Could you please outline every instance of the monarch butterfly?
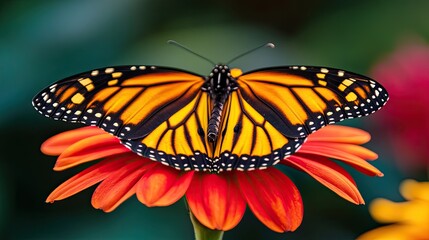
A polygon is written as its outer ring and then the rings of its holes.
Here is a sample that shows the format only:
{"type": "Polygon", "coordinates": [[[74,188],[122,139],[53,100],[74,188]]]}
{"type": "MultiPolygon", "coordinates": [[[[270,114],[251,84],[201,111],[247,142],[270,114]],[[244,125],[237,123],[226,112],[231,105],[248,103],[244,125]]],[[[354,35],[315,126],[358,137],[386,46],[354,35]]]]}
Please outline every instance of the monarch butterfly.
{"type": "Polygon", "coordinates": [[[137,154],[173,167],[180,170],[191,170],[217,172],[235,170],[246,170],[263,169],[276,164],[281,160],[297,151],[309,134],[329,124],[352,118],[369,115],[382,107],[388,99],[387,91],[377,82],[367,77],[342,70],[324,67],[296,66],[286,66],[265,68],[243,73],[237,69],[230,69],[227,65],[217,64],[207,77],[175,68],[139,65],[110,67],[97,69],[72,76],[59,81],[48,87],[35,96],[32,104],[39,112],[47,117],[68,122],[78,122],[99,127],[120,139],[121,143],[137,154]]]}

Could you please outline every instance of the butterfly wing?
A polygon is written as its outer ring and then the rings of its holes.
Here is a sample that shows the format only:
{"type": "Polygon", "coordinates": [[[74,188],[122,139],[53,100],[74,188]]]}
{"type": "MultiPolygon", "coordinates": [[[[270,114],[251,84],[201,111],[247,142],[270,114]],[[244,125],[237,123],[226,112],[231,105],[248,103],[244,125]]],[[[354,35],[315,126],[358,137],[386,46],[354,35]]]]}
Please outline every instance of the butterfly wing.
{"type": "Polygon", "coordinates": [[[263,169],[276,164],[281,160],[290,155],[298,150],[305,140],[305,138],[296,138],[284,136],[274,125],[267,120],[268,118],[251,105],[249,101],[245,100],[241,90],[237,90],[232,92],[225,105],[223,118],[221,121],[220,133],[216,145],[214,156],[215,168],[220,171],[236,169],[239,170],[246,170],[263,169]]]}
{"type": "Polygon", "coordinates": [[[140,138],[150,133],[163,122],[195,98],[204,81],[202,77],[194,74],[169,68],[137,66],[123,66],[98,69],[73,76],[60,81],[43,90],[33,100],[33,104],[40,113],[48,117],[69,122],[79,122],[89,125],[98,126],[104,130],[120,138],[129,139],[140,138]]]}
{"type": "Polygon", "coordinates": [[[289,138],[302,138],[326,125],[348,119],[369,115],[382,107],[388,99],[387,91],[378,83],[372,79],[361,75],[337,69],[318,67],[302,67],[292,66],[263,69],[243,74],[237,80],[243,98],[285,136],[289,138]]]}
{"type": "Polygon", "coordinates": [[[214,154],[222,168],[243,170],[262,169],[272,165],[297,151],[304,142],[308,135],[326,125],[346,119],[369,115],[383,106],[388,99],[387,91],[378,83],[367,77],[337,69],[314,67],[296,67],[290,66],[256,70],[237,77],[238,89],[231,94],[226,104],[224,115],[221,125],[221,133],[214,154]]]}
{"type": "Polygon", "coordinates": [[[168,165],[180,170],[213,171],[213,144],[208,142],[206,128],[207,130],[209,116],[212,103],[210,96],[207,92],[199,91],[195,97],[191,101],[176,112],[163,122],[149,134],[143,137],[135,139],[121,139],[122,143],[134,150],[137,154],[142,155],[161,162],[163,164],[168,165]]]}
{"type": "Polygon", "coordinates": [[[204,83],[203,77],[187,72],[170,68],[135,66],[123,66],[98,69],[73,76],[60,81],[50,86],[34,97],[33,104],[40,113],[48,117],[69,122],[79,122],[89,125],[97,126],[110,133],[120,138],[122,143],[138,154],[177,168],[189,170],[194,168],[203,170],[209,166],[209,157],[212,153],[211,147],[208,143],[205,130],[208,124],[209,112],[211,105],[210,96],[206,93],[199,90],[204,83]]]}

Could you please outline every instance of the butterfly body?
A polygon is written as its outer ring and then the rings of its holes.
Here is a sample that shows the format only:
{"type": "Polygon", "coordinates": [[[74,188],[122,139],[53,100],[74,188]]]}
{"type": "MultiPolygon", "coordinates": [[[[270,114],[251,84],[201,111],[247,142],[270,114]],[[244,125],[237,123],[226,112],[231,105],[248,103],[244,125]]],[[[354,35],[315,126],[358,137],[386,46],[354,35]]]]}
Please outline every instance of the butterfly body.
{"type": "Polygon", "coordinates": [[[219,64],[206,77],[179,69],[151,66],[122,66],[97,69],[60,80],[42,91],[33,100],[33,105],[41,114],[54,119],[96,126],[119,138],[122,144],[140,155],[173,167],[180,170],[189,170],[219,172],[223,171],[263,169],[276,164],[281,160],[297,151],[308,135],[326,125],[347,119],[369,115],[383,106],[388,98],[386,90],[377,82],[367,77],[342,70],[330,68],[301,66],[287,66],[261,69],[241,74],[232,73],[228,66],[219,64]]]}
{"type": "Polygon", "coordinates": [[[207,135],[210,142],[215,142],[217,138],[219,130],[219,126],[221,121],[224,105],[227,99],[231,92],[237,90],[237,85],[236,81],[231,74],[228,66],[220,64],[216,65],[207,78],[205,85],[202,88],[203,91],[207,91],[210,95],[213,102],[213,108],[211,112],[209,122],[207,135]]]}

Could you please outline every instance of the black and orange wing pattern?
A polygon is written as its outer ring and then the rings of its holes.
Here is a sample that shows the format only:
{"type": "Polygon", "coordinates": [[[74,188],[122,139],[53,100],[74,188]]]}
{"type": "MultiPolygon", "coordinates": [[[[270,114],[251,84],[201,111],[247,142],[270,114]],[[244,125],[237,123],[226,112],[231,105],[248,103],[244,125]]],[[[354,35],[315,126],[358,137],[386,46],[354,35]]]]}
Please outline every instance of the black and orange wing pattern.
{"type": "Polygon", "coordinates": [[[326,125],[348,119],[369,115],[382,107],[388,101],[388,95],[385,89],[377,82],[367,77],[342,70],[322,67],[288,66],[255,70],[236,77],[238,86],[238,90],[231,93],[226,104],[220,131],[222,132],[215,147],[214,157],[221,169],[231,170],[232,169],[245,170],[262,169],[276,164],[282,159],[296,152],[310,134],[326,125]]]}
{"type": "Polygon", "coordinates": [[[213,167],[213,143],[208,143],[207,132],[207,128],[212,102],[208,92],[196,91],[196,96],[184,106],[174,113],[165,121],[147,135],[139,138],[131,139],[122,139],[121,142],[138,154],[149,158],[180,170],[215,171],[213,167]]]}
{"type": "Polygon", "coordinates": [[[238,77],[239,91],[244,99],[259,113],[278,130],[285,136],[289,138],[303,138],[324,126],[347,119],[355,118],[368,115],[380,109],[388,100],[388,93],[379,83],[365,76],[337,69],[321,67],[295,66],[262,69],[246,73],[238,77]]]}
{"type": "Polygon", "coordinates": [[[258,169],[263,169],[276,164],[286,157],[296,152],[306,139],[305,137],[289,137],[284,135],[279,131],[279,127],[268,121],[268,117],[262,113],[257,111],[255,107],[251,105],[249,100],[245,100],[241,89],[231,93],[228,100],[225,105],[221,127],[219,131],[221,132],[216,143],[214,153],[215,171],[232,170],[248,171],[258,169]]]}
{"type": "Polygon", "coordinates": [[[43,115],[59,120],[95,125],[120,138],[123,144],[138,154],[182,170],[195,170],[219,172],[226,170],[244,170],[263,169],[276,163],[297,151],[309,134],[325,126],[345,119],[369,115],[383,106],[388,98],[386,90],[379,84],[373,80],[364,76],[332,68],[296,66],[261,69],[246,73],[236,77],[238,88],[230,93],[225,103],[217,140],[213,143],[208,141],[207,134],[208,123],[213,105],[213,100],[208,92],[202,90],[205,78],[195,74],[170,68],[137,66],[124,66],[99,69],[69,77],[54,84],[44,90],[34,98],[33,105],[43,115]]]}
{"type": "MultiPolygon", "coordinates": [[[[129,147],[136,153],[175,167],[175,158],[186,156],[187,159],[191,157],[201,165],[201,161],[207,161],[207,155],[211,153],[203,128],[206,128],[211,103],[207,94],[199,90],[204,83],[204,78],[195,74],[170,68],[138,66],[121,66],[98,69],[73,76],[62,80],[41,91],[33,100],[33,105],[39,112],[47,117],[68,122],[78,122],[99,127],[108,132],[120,138],[124,145],[129,147]]],[[[181,165],[182,169],[191,167],[181,165]]]]}

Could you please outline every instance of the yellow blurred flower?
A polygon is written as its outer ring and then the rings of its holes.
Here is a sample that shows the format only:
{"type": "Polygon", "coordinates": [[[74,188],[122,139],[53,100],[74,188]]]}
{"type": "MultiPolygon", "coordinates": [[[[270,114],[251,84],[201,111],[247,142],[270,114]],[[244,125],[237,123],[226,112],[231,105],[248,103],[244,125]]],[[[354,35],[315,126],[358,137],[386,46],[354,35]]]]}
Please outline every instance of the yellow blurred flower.
{"type": "Polygon", "coordinates": [[[365,233],[358,238],[358,240],[420,240],[429,239],[429,182],[418,182],[414,180],[406,180],[401,183],[400,190],[401,194],[407,201],[398,203],[385,199],[377,199],[372,202],[370,206],[370,213],[375,220],[383,224],[391,224],[386,226],[377,228],[365,233]]]}

